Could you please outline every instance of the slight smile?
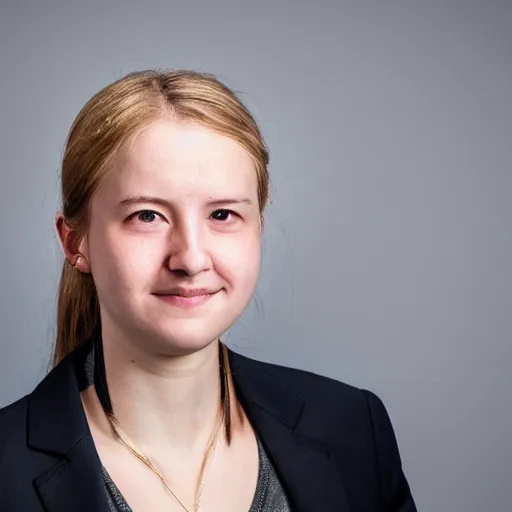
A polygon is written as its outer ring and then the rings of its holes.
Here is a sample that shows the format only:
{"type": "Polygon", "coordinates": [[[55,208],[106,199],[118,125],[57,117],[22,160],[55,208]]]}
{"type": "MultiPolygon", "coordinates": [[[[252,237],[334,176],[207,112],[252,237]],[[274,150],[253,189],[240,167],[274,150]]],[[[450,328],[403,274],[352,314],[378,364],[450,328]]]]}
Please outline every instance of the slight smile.
{"type": "Polygon", "coordinates": [[[165,302],[166,302],[179,307],[190,308],[196,307],[209,301],[209,300],[221,290],[213,291],[204,289],[188,290],[179,290],[171,290],[167,292],[161,292],[153,294],[165,302]]]}

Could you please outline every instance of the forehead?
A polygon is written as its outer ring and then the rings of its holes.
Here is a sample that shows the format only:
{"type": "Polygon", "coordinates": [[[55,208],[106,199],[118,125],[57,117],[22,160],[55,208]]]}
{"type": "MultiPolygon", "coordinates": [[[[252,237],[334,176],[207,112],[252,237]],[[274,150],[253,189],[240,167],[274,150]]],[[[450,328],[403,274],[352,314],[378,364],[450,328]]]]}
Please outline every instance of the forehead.
{"type": "Polygon", "coordinates": [[[249,153],[238,143],[230,138],[201,125],[170,120],[158,120],[142,130],[116,158],[112,170],[108,173],[98,191],[99,196],[103,192],[110,196],[130,195],[134,194],[163,195],[172,200],[196,197],[210,198],[242,193],[251,197],[257,197],[257,176],[255,166],[249,153]]]}

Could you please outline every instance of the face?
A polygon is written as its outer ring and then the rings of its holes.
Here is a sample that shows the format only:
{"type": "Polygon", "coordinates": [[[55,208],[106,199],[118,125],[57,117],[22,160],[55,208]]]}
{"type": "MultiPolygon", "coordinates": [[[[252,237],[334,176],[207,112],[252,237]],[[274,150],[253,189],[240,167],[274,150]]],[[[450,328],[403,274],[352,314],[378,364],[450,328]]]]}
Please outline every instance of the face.
{"type": "Polygon", "coordinates": [[[83,252],[89,263],[99,297],[104,336],[127,340],[159,353],[178,354],[199,350],[216,339],[232,325],[245,309],[255,289],[259,272],[261,223],[258,202],[256,169],[248,152],[235,141],[196,124],[160,119],[140,132],[126,149],[120,153],[92,199],[90,225],[83,243],[83,252]]]}

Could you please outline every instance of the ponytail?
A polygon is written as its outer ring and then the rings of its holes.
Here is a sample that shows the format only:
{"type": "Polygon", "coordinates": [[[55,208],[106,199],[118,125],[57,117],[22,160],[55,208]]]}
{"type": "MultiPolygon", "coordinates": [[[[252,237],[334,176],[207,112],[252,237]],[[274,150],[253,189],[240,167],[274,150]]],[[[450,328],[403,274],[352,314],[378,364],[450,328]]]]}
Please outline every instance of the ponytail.
{"type": "Polygon", "coordinates": [[[56,342],[53,357],[53,365],[58,364],[62,359],[89,340],[100,328],[100,322],[99,305],[96,290],[92,276],[78,271],[66,260],[63,265],[59,290],[57,310],[57,325],[56,342]]]}

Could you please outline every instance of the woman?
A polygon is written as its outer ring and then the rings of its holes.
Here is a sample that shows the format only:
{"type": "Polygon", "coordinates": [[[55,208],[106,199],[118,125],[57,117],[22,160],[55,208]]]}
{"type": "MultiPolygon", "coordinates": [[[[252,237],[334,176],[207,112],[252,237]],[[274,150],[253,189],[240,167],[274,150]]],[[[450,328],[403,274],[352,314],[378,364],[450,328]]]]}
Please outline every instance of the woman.
{"type": "Polygon", "coordinates": [[[310,373],[255,361],[230,351],[218,338],[239,318],[253,294],[258,279],[263,213],[268,197],[268,154],[259,130],[249,112],[230,90],[210,75],[186,71],[133,73],[99,91],[82,109],[70,130],[62,165],[62,209],[55,221],[65,255],[59,295],[55,367],[31,394],[0,411],[0,511],[136,511],[254,512],[259,511],[377,511],[410,512],[416,510],[404,475],[390,420],[380,400],[374,394],[310,373]]]}

